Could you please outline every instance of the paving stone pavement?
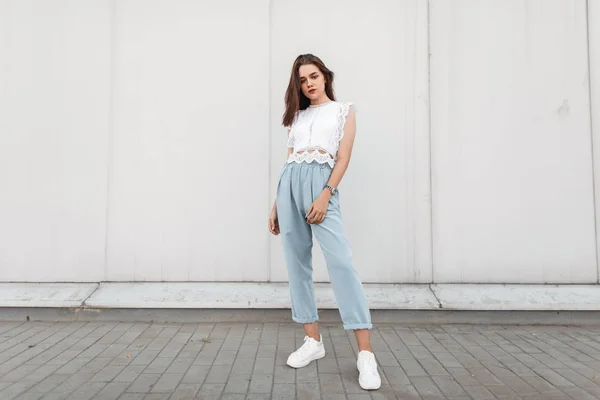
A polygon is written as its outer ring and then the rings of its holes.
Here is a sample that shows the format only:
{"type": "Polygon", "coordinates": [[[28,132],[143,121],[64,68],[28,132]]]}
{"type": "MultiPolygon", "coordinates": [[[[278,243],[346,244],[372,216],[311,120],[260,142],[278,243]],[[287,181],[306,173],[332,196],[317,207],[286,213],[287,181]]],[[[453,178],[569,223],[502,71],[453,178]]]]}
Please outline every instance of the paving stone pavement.
{"type": "Polygon", "coordinates": [[[321,329],[327,353],[325,358],[297,371],[286,366],[287,356],[304,340],[301,324],[249,324],[243,323],[183,324],[79,322],[63,323],[35,322],[0,322],[0,399],[104,400],[173,399],[353,399],[477,399],[600,399],[600,327],[465,325],[377,325],[372,332],[372,341],[383,383],[379,391],[365,392],[357,385],[356,346],[352,331],[346,332],[338,325],[322,325],[321,329]]]}

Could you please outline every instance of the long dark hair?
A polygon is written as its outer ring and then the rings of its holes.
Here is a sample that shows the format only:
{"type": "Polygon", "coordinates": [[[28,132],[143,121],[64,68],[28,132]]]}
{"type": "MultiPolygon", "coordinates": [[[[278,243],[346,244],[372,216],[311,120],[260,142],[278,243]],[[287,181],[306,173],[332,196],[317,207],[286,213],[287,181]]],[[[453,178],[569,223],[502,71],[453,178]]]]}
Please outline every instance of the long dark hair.
{"type": "Polygon", "coordinates": [[[306,109],[310,104],[310,100],[302,93],[299,73],[299,68],[304,65],[312,64],[316,66],[324,76],[325,80],[325,91],[330,100],[336,101],[333,87],[334,73],[326,67],[324,63],[316,56],[312,54],[302,54],[296,58],[292,68],[290,80],[285,96],[285,103],[286,109],[283,118],[283,126],[287,127],[291,126],[297,111],[306,109]]]}

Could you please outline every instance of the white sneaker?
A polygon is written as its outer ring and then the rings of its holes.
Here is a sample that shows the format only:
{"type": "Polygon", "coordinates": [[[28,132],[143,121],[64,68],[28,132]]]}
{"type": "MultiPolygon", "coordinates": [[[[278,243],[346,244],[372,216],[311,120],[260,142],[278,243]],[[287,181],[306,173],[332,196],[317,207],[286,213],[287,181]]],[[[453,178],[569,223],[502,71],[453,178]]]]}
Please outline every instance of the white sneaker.
{"type": "Polygon", "coordinates": [[[381,384],[381,380],[380,376],[378,372],[377,365],[374,354],[371,352],[362,350],[364,351],[360,351],[358,355],[357,366],[359,373],[359,383],[361,387],[366,390],[375,390],[380,388],[381,384]]]}
{"type": "Polygon", "coordinates": [[[300,368],[308,365],[311,361],[323,358],[325,355],[325,351],[322,340],[322,335],[320,335],[320,341],[317,341],[312,338],[305,336],[303,345],[289,356],[287,361],[287,365],[294,368],[300,368]]]}

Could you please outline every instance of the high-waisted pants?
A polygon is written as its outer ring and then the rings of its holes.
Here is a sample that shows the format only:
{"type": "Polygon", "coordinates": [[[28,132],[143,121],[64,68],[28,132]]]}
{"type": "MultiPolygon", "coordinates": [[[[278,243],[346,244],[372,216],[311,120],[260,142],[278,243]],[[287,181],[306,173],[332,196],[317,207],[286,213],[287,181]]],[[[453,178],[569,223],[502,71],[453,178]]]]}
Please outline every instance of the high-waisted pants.
{"type": "Polygon", "coordinates": [[[293,321],[300,323],[310,323],[319,320],[313,285],[312,272],[312,259],[313,233],[324,254],[335,297],[345,330],[372,329],[370,313],[361,281],[352,262],[352,252],[344,228],[339,201],[339,191],[330,199],[325,219],[320,224],[308,224],[304,218],[313,201],[317,199],[328,182],[332,169],[327,163],[307,162],[298,163],[293,162],[285,164],[280,175],[277,191],[277,210],[283,248],[288,271],[293,321]]]}

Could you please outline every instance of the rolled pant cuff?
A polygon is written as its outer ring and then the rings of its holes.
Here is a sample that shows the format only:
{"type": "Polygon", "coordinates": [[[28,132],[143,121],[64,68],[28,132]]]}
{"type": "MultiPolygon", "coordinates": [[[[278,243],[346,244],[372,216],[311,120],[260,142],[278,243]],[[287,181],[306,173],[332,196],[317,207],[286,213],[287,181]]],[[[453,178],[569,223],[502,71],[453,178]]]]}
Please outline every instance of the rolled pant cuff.
{"type": "Polygon", "coordinates": [[[319,319],[318,317],[310,318],[299,318],[292,316],[292,320],[298,323],[313,323],[318,321],[319,319]]]}
{"type": "Polygon", "coordinates": [[[372,329],[372,324],[370,323],[359,323],[357,324],[344,324],[343,326],[344,330],[348,330],[367,329],[372,329]]]}

